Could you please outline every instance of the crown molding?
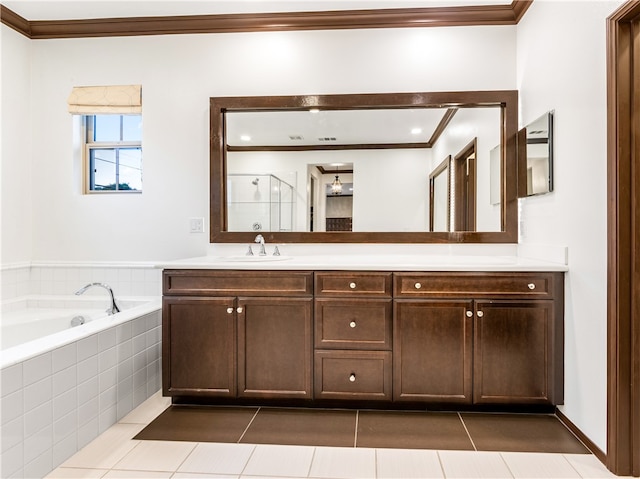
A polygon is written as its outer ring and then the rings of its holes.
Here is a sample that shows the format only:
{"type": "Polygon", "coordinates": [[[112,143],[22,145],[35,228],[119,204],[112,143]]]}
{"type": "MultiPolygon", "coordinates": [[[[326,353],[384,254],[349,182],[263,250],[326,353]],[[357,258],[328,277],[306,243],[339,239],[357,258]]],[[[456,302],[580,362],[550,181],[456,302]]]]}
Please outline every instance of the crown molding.
{"type": "Polygon", "coordinates": [[[4,6],[0,4],[0,21],[4,24],[15,30],[28,38],[32,38],[31,33],[30,26],[30,22],[16,13],[4,6]]]}
{"type": "Polygon", "coordinates": [[[0,5],[0,18],[1,22],[31,39],[48,39],[181,34],[315,30],[425,27],[499,25],[516,25],[534,0],[514,0],[510,5],[493,5],[458,7],[411,8],[279,13],[206,15],[114,18],[71,20],[45,20],[29,21],[4,6],[0,5]]]}

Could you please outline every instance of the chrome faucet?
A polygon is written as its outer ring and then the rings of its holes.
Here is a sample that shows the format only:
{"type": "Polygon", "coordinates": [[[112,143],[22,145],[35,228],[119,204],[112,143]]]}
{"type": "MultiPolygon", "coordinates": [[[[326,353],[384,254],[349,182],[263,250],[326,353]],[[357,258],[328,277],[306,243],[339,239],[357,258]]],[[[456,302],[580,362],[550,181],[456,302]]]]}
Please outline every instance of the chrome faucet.
{"type": "Polygon", "coordinates": [[[110,295],[110,305],[106,311],[109,316],[121,311],[116,304],[113,291],[109,285],[103,283],[99,283],[95,282],[97,283],[92,283],[88,284],[79,290],[75,292],[75,295],[80,295],[84,293],[88,289],[91,287],[96,286],[102,287],[108,291],[110,295]]]}
{"type": "Polygon", "coordinates": [[[259,252],[258,255],[261,256],[266,256],[267,254],[265,248],[265,242],[264,237],[260,234],[258,234],[255,238],[254,242],[260,244],[259,252]]]}

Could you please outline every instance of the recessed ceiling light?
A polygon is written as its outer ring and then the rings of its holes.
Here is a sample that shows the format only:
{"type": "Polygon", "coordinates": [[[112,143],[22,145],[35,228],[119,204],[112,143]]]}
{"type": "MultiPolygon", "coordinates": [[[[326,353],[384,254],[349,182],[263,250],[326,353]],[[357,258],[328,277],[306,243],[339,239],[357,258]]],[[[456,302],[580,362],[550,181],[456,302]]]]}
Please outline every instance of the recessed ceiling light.
{"type": "Polygon", "coordinates": [[[241,135],[240,137],[241,141],[247,142],[251,141],[251,137],[248,135],[241,135]]]}
{"type": "Polygon", "coordinates": [[[417,135],[421,133],[422,133],[422,129],[418,127],[411,129],[411,134],[417,135]]]}
{"type": "Polygon", "coordinates": [[[320,110],[316,108],[313,108],[308,111],[311,113],[319,113],[320,110]]]}

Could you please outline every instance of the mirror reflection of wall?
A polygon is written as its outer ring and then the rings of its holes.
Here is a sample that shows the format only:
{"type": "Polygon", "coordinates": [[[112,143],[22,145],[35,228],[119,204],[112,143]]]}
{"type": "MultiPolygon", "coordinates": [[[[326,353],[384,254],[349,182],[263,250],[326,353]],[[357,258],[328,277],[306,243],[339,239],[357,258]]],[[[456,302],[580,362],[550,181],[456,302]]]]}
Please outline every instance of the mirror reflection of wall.
{"type": "MultiPolygon", "coordinates": [[[[292,183],[295,198],[291,203],[296,205],[291,223],[293,231],[327,231],[327,202],[321,196],[326,184],[335,181],[335,163],[351,165],[353,174],[351,182],[357,187],[357,194],[352,198],[351,232],[430,232],[429,173],[437,159],[458,154],[471,141],[475,141],[474,163],[477,171],[477,187],[467,190],[472,222],[458,225],[451,220],[448,231],[501,231],[501,209],[490,202],[490,171],[489,150],[496,145],[501,146],[501,108],[488,106],[468,108],[412,108],[404,110],[364,110],[352,111],[328,110],[313,114],[307,111],[225,112],[227,141],[226,162],[227,174],[261,171],[278,172],[286,171],[295,172],[297,183],[292,183]],[[320,166],[327,168],[323,174],[313,174],[313,168],[320,166]],[[317,188],[310,194],[312,181],[316,182],[317,188]],[[243,136],[248,130],[259,133],[243,136]]],[[[230,229],[237,224],[234,206],[228,209],[229,231],[249,231],[230,229]]],[[[462,185],[452,189],[451,195],[462,193],[462,185]]],[[[450,173],[451,182],[457,176],[450,173]]]]}
{"type": "MultiPolygon", "coordinates": [[[[452,155],[452,163],[449,174],[451,186],[450,197],[450,231],[461,231],[496,232],[502,230],[501,216],[501,204],[492,202],[491,197],[495,194],[499,199],[502,195],[500,176],[502,171],[493,169],[493,173],[500,175],[492,190],[491,183],[492,171],[491,151],[496,147],[499,154],[502,148],[500,125],[501,112],[499,108],[469,108],[458,110],[446,130],[432,149],[434,158],[441,159],[452,155]],[[465,181],[458,177],[455,165],[453,163],[453,158],[458,158],[458,170],[466,176],[467,166],[475,168],[475,180],[465,181]],[[471,162],[466,161],[472,154],[474,149],[475,153],[471,162]],[[461,188],[474,187],[466,190],[466,197],[461,188]],[[471,221],[463,221],[462,217],[466,217],[471,221]],[[464,210],[468,216],[461,215],[464,210]],[[462,209],[466,204],[466,210],[462,209]]],[[[500,168],[501,156],[497,161],[500,168]]],[[[438,165],[434,164],[431,171],[438,165]]]]}
{"type": "Polygon", "coordinates": [[[520,133],[520,138],[525,138],[526,146],[520,153],[526,157],[526,163],[520,160],[519,165],[524,171],[519,172],[518,178],[519,182],[519,196],[530,196],[544,194],[553,191],[553,111],[549,111],[535,120],[524,128],[525,134],[520,133]]]}

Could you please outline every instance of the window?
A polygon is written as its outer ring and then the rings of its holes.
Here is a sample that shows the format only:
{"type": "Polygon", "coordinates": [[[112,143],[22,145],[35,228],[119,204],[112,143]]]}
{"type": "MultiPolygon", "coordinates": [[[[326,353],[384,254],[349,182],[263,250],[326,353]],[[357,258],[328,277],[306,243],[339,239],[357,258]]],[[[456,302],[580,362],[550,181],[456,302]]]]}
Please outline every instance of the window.
{"type": "Polygon", "coordinates": [[[95,114],[97,115],[84,115],[85,138],[86,192],[142,192],[142,146],[141,142],[142,122],[142,115],[95,114]]]}

